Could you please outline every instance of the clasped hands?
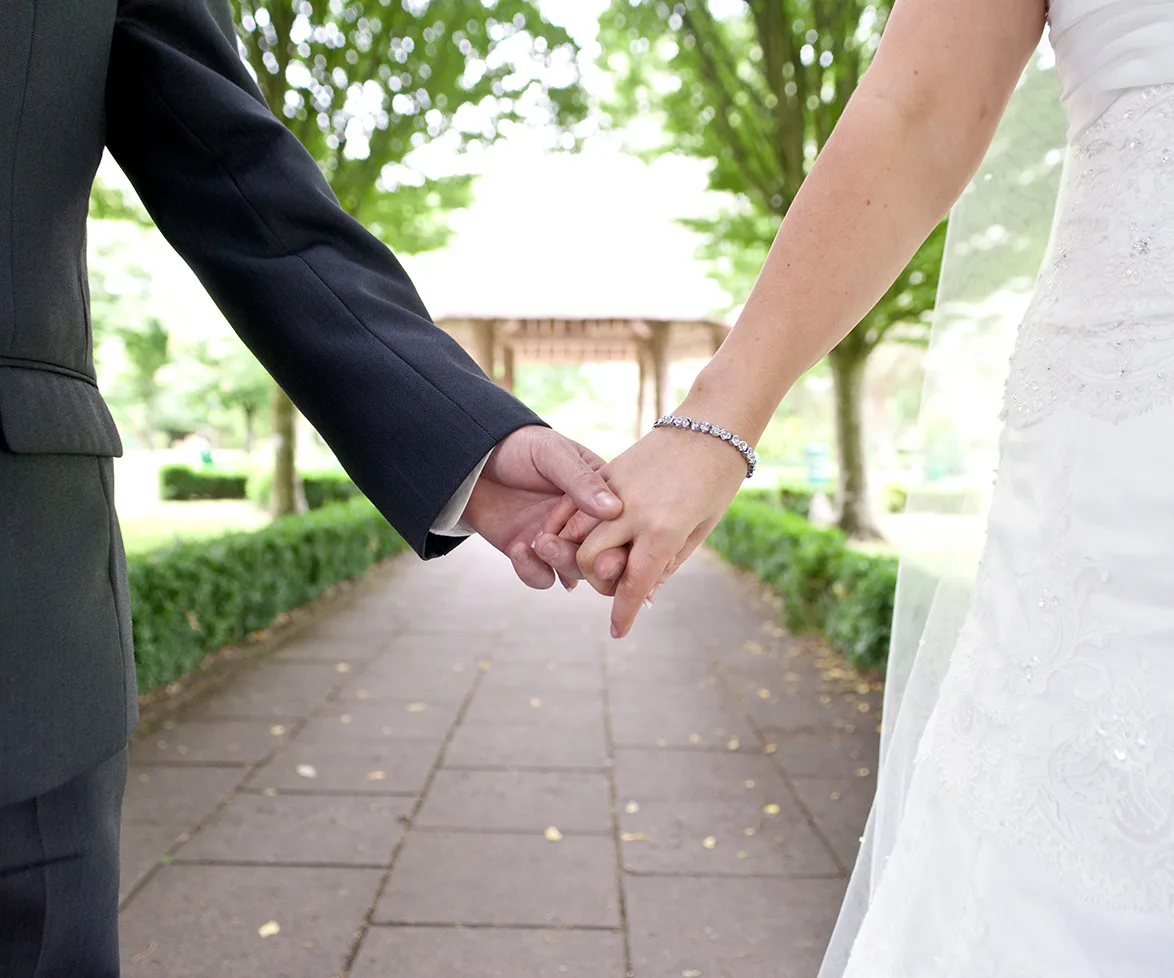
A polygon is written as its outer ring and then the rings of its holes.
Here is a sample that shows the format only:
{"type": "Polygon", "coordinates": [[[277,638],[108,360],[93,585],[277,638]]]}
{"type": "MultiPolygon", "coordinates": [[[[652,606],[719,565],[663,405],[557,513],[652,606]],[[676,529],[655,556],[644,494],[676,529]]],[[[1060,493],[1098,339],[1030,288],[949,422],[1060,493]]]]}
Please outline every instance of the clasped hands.
{"type": "Polygon", "coordinates": [[[613,598],[610,634],[619,639],[628,633],[642,607],[651,605],[663,584],[708,536],[734,497],[747,472],[742,457],[720,442],[678,429],[655,429],[610,463],[550,429],[532,426],[519,429],[500,443],[489,460],[465,511],[465,521],[510,559],[519,578],[532,588],[550,588],[558,578],[570,590],[582,579],[600,593],[613,598]]]}

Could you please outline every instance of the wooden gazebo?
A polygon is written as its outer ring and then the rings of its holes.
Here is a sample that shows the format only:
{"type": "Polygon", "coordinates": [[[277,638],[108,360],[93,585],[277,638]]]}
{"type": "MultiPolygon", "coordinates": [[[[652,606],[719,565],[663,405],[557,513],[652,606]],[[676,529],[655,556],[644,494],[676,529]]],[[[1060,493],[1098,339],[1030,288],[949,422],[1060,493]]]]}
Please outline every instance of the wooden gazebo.
{"type": "Polygon", "coordinates": [[[522,318],[456,317],[438,319],[438,323],[470,353],[486,373],[507,389],[513,391],[516,365],[523,363],[559,364],[616,361],[637,362],[639,369],[637,400],[637,432],[646,425],[646,414],[650,401],[656,418],[670,411],[668,373],[672,361],[707,359],[716,352],[730,328],[718,321],[608,318],[522,318]]]}

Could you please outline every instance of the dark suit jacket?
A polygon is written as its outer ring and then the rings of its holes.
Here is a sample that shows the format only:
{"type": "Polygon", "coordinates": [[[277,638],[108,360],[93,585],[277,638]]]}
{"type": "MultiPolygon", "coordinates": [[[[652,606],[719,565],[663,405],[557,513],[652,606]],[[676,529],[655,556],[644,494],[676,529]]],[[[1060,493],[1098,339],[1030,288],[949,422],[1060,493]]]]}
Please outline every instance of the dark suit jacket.
{"type": "Polygon", "coordinates": [[[104,145],[112,151],[167,239],[188,262],[238,332],[331,445],[355,481],[423,557],[440,554],[454,543],[428,534],[436,516],[478,461],[509,433],[538,419],[496,385],[431,321],[407,276],[389,250],[342,211],[312,159],[265,105],[225,32],[232,29],[225,0],[216,0],[215,17],[200,0],[0,0],[0,496],[0,804],[45,791],[121,750],[136,718],[124,561],[113,512],[110,458],[121,454],[119,435],[95,384],[86,282],[85,233],[89,191],[104,145]]]}

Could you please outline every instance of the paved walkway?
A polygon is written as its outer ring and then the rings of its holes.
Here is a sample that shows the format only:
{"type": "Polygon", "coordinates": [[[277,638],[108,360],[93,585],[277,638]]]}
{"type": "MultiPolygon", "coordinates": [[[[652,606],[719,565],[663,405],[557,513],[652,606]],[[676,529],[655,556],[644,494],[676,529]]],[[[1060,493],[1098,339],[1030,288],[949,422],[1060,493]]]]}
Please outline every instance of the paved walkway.
{"type": "Polygon", "coordinates": [[[122,936],[126,978],[500,978],[813,978],[840,899],[871,791],[878,696],[814,649],[784,637],[750,584],[706,553],[690,562],[623,643],[607,638],[607,604],[592,593],[528,592],[486,546],[473,542],[445,560],[422,565],[409,556],[363,583],[352,600],[134,744],[125,813],[122,936]]]}

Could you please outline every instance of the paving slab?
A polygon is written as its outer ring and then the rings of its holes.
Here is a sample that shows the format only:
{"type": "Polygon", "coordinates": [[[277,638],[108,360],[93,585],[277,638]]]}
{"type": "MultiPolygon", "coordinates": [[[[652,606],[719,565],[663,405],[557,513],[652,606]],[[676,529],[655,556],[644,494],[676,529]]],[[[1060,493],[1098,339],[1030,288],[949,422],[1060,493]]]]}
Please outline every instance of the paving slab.
{"type": "Polygon", "coordinates": [[[389,862],[394,848],[402,836],[412,801],[403,798],[239,793],[177,853],[177,861],[215,861],[220,862],[383,866],[389,862]]]}
{"type": "Polygon", "coordinates": [[[302,744],[295,742],[255,773],[248,783],[250,789],[286,791],[314,794],[416,794],[422,790],[436,761],[437,747],[426,743],[404,742],[383,745],[364,742],[302,744]]]}
{"type": "Polygon", "coordinates": [[[630,876],[625,882],[633,978],[682,978],[683,974],[700,978],[815,978],[845,888],[841,880],[785,880],[749,877],[741,879],[630,876]]]}
{"type": "Polygon", "coordinates": [[[550,841],[542,834],[413,833],[406,843],[373,918],[383,923],[582,927],[619,927],[619,897],[614,843],[611,838],[565,835],[558,841],[550,841]]]}
{"type": "Polygon", "coordinates": [[[400,975],[418,978],[609,978],[627,978],[623,936],[618,931],[592,931],[528,929],[375,927],[366,935],[349,978],[388,978],[400,975]]]}
{"type": "Polygon", "coordinates": [[[446,754],[445,766],[451,768],[525,768],[547,770],[604,770],[609,766],[608,751],[603,723],[597,719],[581,725],[563,724],[557,728],[557,736],[552,736],[552,731],[540,723],[520,724],[485,724],[474,726],[462,726],[455,734],[446,754]]]}
{"type": "Polygon", "coordinates": [[[353,666],[341,660],[335,664],[312,662],[267,662],[245,669],[184,714],[189,720],[250,719],[263,719],[275,722],[303,719],[318,709],[345,680],[353,666]]]}
{"type": "Polygon", "coordinates": [[[136,768],[129,772],[123,806],[123,823],[164,825],[184,829],[195,825],[216,808],[248,777],[247,771],[239,768],[150,766],[136,768]]]}
{"type": "Polygon", "coordinates": [[[121,915],[121,944],[124,978],[256,978],[260,976],[331,976],[341,974],[354,943],[356,926],[373,899],[382,874],[379,870],[321,868],[205,866],[172,864],[158,869],[121,915]]]}
{"type": "Polygon", "coordinates": [[[131,766],[151,764],[245,766],[262,762],[272,755],[287,738],[290,728],[286,724],[263,721],[216,720],[207,722],[185,721],[169,724],[133,741],[130,750],[131,766]]]}
{"type": "Polygon", "coordinates": [[[441,770],[438,774],[415,824],[420,829],[460,829],[511,832],[542,832],[552,825],[564,832],[610,833],[613,827],[609,779],[602,773],[573,773],[518,771],[461,771],[441,770]]]}

